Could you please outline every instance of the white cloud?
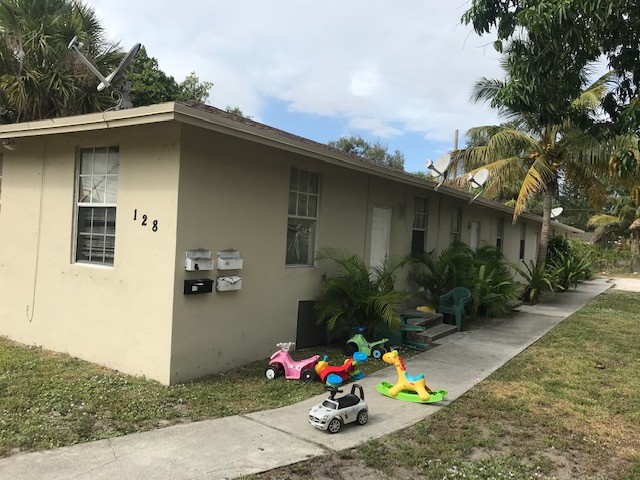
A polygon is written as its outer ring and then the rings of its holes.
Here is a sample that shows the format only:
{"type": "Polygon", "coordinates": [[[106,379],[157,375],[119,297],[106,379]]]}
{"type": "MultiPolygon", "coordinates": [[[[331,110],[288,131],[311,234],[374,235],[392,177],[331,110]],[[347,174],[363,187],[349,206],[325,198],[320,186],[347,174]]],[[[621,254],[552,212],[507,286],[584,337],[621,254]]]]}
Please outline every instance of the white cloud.
{"type": "Polygon", "coordinates": [[[136,42],[144,43],[149,54],[159,60],[160,67],[180,81],[194,69],[200,78],[214,82],[210,103],[223,108],[227,105],[238,106],[246,113],[260,119],[262,109],[269,99],[277,99],[286,103],[291,111],[309,113],[343,119],[353,128],[361,129],[381,138],[391,138],[407,132],[418,132],[427,139],[443,141],[451,138],[455,129],[465,130],[473,126],[495,122],[496,114],[487,107],[470,104],[469,99],[472,85],[479,77],[501,77],[497,54],[489,45],[490,39],[479,39],[459,20],[470,2],[444,2],[409,0],[398,2],[375,0],[327,0],[320,2],[293,0],[194,1],[181,3],[165,0],[150,1],[95,0],[87,2],[95,7],[109,35],[120,41],[125,49],[136,42]]]}

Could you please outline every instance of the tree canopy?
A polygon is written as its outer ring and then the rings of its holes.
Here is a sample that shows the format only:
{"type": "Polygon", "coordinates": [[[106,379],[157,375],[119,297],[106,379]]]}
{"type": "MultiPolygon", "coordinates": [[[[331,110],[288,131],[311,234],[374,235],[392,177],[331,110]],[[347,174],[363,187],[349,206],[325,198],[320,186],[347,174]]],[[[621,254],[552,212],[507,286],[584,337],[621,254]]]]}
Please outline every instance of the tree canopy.
{"type": "MultiPolygon", "coordinates": [[[[606,197],[606,186],[602,181],[608,174],[610,150],[614,147],[613,142],[594,136],[573,121],[574,111],[586,117],[596,116],[601,99],[607,92],[602,78],[585,90],[566,107],[566,116],[557,124],[535,124],[528,112],[523,115],[501,104],[515,120],[509,124],[495,127],[478,127],[470,131],[471,138],[484,144],[469,147],[453,157],[458,161],[463,161],[465,170],[473,173],[481,168],[489,169],[490,175],[485,191],[488,196],[495,198],[512,188],[515,184],[519,185],[514,210],[514,221],[530,202],[538,196],[543,196],[542,213],[542,225],[537,263],[541,266],[545,262],[550,229],[551,212],[554,198],[558,192],[560,181],[578,186],[588,192],[591,205],[595,207],[603,204],[606,197]]],[[[485,81],[476,84],[476,98],[489,100],[499,96],[503,88],[507,88],[508,82],[485,81]]],[[[628,137],[622,137],[618,142],[624,142],[628,137]]]]}
{"type": "Polygon", "coordinates": [[[640,124],[640,105],[638,98],[640,81],[640,0],[565,0],[559,1],[537,0],[474,0],[462,19],[465,24],[471,24],[478,34],[495,34],[495,49],[508,53],[506,61],[511,80],[495,101],[516,111],[533,116],[538,124],[557,124],[571,112],[567,107],[584,86],[586,67],[604,55],[617,75],[616,88],[607,95],[603,105],[614,122],[613,127],[637,132],[640,124]]]}
{"type": "Polygon", "coordinates": [[[405,156],[399,150],[395,150],[393,153],[389,153],[387,146],[383,145],[378,141],[372,144],[359,136],[344,136],[335,141],[329,141],[327,144],[331,147],[336,148],[345,152],[365,158],[375,163],[400,170],[404,169],[405,156]]]}
{"type": "MultiPolygon", "coordinates": [[[[74,35],[83,44],[82,51],[104,75],[114,70],[124,55],[117,44],[107,41],[104,30],[91,7],[75,0],[0,0],[0,123],[22,122],[106,110],[114,104],[108,89],[98,92],[96,79],[86,66],[67,47],[74,35]]],[[[138,106],[173,100],[205,101],[212,86],[211,82],[201,82],[193,71],[182,83],[178,83],[159,69],[157,59],[149,57],[142,48],[125,76],[132,82],[131,99],[138,106]]]]}
{"type": "Polygon", "coordinates": [[[0,122],[5,123],[24,121],[89,112],[102,109],[111,103],[108,92],[96,92],[96,81],[92,74],[68,49],[69,41],[76,35],[84,45],[84,49],[90,54],[99,70],[109,71],[117,66],[123,54],[115,45],[105,41],[103,30],[92,9],[79,2],[68,0],[0,0],[0,122]]]}
{"type": "Polygon", "coordinates": [[[552,202],[560,181],[588,191],[591,205],[604,201],[607,193],[603,177],[616,173],[620,183],[628,183],[638,176],[640,165],[637,135],[640,123],[638,96],[640,84],[640,39],[639,0],[561,0],[472,0],[472,5],[462,17],[463,24],[472,24],[476,33],[495,35],[495,49],[504,53],[505,80],[481,79],[476,85],[473,99],[487,101],[504,115],[520,122],[520,128],[472,132],[481,142],[484,135],[490,137],[485,146],[471,147],[464,157],[470,167],[484,165],[499,173],[493,182],[513,177],[519,167],[525,173],[515,207],[515,217],[525,207],[528,199],[537,194],[543,194],[543,218],[539,249],[538,265],[545,261],[552,202]],[[604,55],[615,74],[608,74],[584,92],[592,65],[604,55]]]}
{"type": "Polygon", "coordinates": [[[135,106],[143,106],[177,100],[187,100],[201,102],[206,100],[213,85],[211,82],[201,82],[193,71],[185,80],[180,83],[160,69],[157,58],[148,56],[146,49],[142,47],[133,62],[127,76],[131,83],[131,90],[130,94],[131,100],[135,106]]]}

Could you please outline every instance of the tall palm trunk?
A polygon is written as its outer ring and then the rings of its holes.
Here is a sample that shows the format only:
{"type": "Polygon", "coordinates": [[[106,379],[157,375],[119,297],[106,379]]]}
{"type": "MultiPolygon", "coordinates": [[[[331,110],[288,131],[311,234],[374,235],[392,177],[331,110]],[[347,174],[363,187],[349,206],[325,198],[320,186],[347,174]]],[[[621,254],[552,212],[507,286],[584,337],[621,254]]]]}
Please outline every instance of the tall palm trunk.
{"type": "Polygon", "coordinates": [[[553,185],[547,185],[543,198],[544,199],[543,206],[543,215],[541,231],[538,250],[538,255],[536,265],[539,269],[546,261],[549,241],[552,203],[554,192],[553,185]]]}

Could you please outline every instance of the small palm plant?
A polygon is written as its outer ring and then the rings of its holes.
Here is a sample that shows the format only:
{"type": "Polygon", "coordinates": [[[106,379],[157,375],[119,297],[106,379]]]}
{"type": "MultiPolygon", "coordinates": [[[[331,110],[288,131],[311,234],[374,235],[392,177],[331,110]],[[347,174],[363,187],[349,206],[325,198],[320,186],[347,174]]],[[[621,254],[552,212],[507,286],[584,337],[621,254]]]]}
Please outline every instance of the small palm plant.
{"type": "Polygon", "coordinates": [[[420,294],[424,296],[425,301],[429,306],[437,307],[440,296],[457,286],[466,286],[471,283],[469,277],[473,262],[472,251],[469,247],[461,243],[452,245],[438,254],[432,252],[424,256],[413,259],[415,267],[409,274],[409,280],[418,285],[420,294]]]}
{"type": "Polygon", "coordinates": [[[482,246],[475,250],[460,242],[451,246],[438,255],[432,253],[423,258],[413,259],[417,267],[409,274],[409,279],[420,287],[420,292],[430,306],[438,307],[439,297],[455,287],[466,287],[471,293],[472,300],[467,310],[473,319],[478,315],[498,316],[507,313],[519,301],[521,287],[513,278],[508,263],[501,252],[493,246],[482,246]]]}
{"type": "Polygon", "coordinates": [[[518,303],[521,296],[521,285],[514,281],[509,265],[504,256],[496,247],[486,245],[479,248],[473,252],[473,268],[470,273],[469,277],[471,281],[468,286],[472,296],[470,312],[473,319],[479,314],[490,316],[500,316],[507,313],[518,303]]]}
{"type": "Polygon", "coordinates": [[[552,292],[562,287],[557,287],[557,271],[549,268],[544,264],[538,267],[534,261],[530,261],[528,265],[522,261],[526,269],[516,268],[519,274],[525,279],[526,283],[523,296],[524,300],[530,303],[534,304],[538,303],[542,294],[546,292],[552,292]]]}
{"type": "Polygon", "coordinates": [[[408,292],[395,290],[395,272],[405,264],[408,260],[395,258],[386,259],[381,266],[368,269],[361,257],[338,249],[326,248],[318,251],[317,260],[333,262],[339,271],[333,276],[323,276],[322,285],[322,293],[314,304],[318,314],[317,320],[319,324],[324,323],[329,331],[336,330],[341,334],[350,333],[352,326],[364,326],[371,332],[376,333],[399,328],[401,320],[397,312],[409,296],[408,292]]]}
{"type": "Polygon", "coordinates": [[[562,290],[567,290],[572,286],[577,289],[577,284],[590,277],[590,262],[584,258],[580,258],[570,252],[566,254],[558,251],[556,258],[550,261],[549,265],[553,270],[557,272],[557,281],[562,290]]]}

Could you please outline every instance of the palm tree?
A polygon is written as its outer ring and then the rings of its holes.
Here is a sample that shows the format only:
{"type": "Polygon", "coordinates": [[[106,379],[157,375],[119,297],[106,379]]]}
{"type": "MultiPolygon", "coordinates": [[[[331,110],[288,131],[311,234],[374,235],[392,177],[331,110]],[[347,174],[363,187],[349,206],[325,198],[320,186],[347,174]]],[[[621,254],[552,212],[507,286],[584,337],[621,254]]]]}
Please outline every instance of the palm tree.
{"type": "Polygon", "coordinates": [[[0,93],[0,123],[18,122],[91,112],[103,109],[112,103],[107,92],[100,93],[96,91],[96,80],[86,67],[80,63],[68,49],[69,42],[76,35],[83,44],[88,57],[94,59],[98,69],[106,72],[112,70],[123,55],[115,45],[106,43],[103,37],[103,30],[92,8],[73,0],[0,0],[0,93]]]}
{"type": "MultiPolygon", "coordinates": [[[[526,116],[502,107],[501,113],[512,119],[511,123],[498,126],[475,127],[466,134],[476,138],[488,137],[485,145],[474,146],[458,151],[454,157],[458,163],[462,162],[465,171],[473,173],[483,167],[491,171],[485,192],[486,196],[494,198],[517,179],[519,187],[514,209],[514,223],[527,206],[527,202],[537,195],[543,195],[543,217],[537,266],[545,264],[550,231],[551,212],[559,181],[570,182],[583,188],[590,193],[589,198],[593,206],[600,206],[606,197],[606,189],[602,180],[608,171],[608,163],[615,142],[601,140],[577,125],[576,119],[592,119],[596,117],[601,100],[607,92],[608,74],[583,91],[573,103],[574,117],[566,119],[559,125],[536,125],[526,116]]],[[[496,80],[481,79],[474,87],[474,101],[495,100],[507,83],[496,80]]],[[[457,166],[449,170],[455,171],[457,166]]]]}
{"type": "Polygon", "coordinates": [[[590,217],[588,224],[596,228],[593,241],[596,243],[604,239],[610,234],[621,236],[628,234],[631,247],[636,253],[640,254],[640,243],[639,234],[637,227],[640,222],[640,187],[636,186],[631,192],[627,191],[610,196],[609,203],[608,213],[601,213],[590,217]]]}

